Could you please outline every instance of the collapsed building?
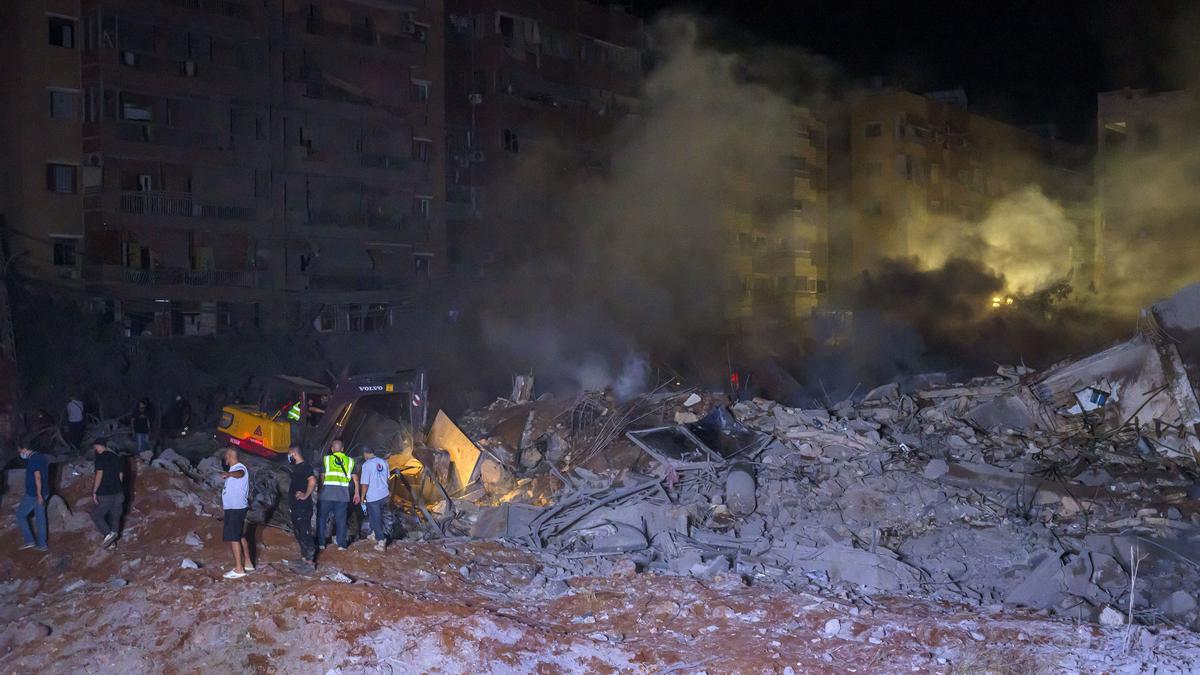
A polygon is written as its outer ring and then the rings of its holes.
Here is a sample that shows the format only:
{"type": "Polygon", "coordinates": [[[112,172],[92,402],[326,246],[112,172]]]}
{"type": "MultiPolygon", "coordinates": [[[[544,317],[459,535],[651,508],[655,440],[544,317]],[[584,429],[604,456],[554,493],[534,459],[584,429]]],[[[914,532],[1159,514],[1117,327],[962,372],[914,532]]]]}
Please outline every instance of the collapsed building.
{"type": "Polygon", "coordinates": [[[814,586],[870,601],[873,592],[915,594],[959,603],[1018,606],[1091,621],[1194,624],[1198,617],[1193,589],[1200,580],[1200,515],[1194,507],[1199,411],[1191,378],[1198,361],[1194,333],[1200,326],[1200,284],[1146,310],[1133,338],[1092,355],[1044,370],[1003,366],[993,375],[955,384],[936,374],[880,386],[859,399],[814,408],[793,408],[762,399],[732,401],[724,394],[665,388],[623,402],[603,392],[533,398],[532,378],[518,377],[512,396],[454,421],[440,413],[418,458],[393,457],[392,463],[423,477],[419,514],[407,523],[415,537],[456,535],[500,539],[538,552],[564,575],[601,573],[632,564],[644,571],[705,577],[734,573],[750,583],[814,586]]]}

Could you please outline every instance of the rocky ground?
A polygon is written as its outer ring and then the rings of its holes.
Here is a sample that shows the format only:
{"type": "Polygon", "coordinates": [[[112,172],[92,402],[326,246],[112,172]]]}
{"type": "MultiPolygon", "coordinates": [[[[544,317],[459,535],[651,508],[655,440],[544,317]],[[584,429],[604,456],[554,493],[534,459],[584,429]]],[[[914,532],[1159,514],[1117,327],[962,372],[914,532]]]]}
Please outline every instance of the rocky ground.
{"type": "Polygon", "coordinates": [[[221,579],[230,562],[211,489],[181,473],[140,463],[125,535],[114,551],[101,550],[87,515],[87,464],[64,468],[60,491],[66,502],[52,508],[50,553],[16,550],[19,539],[10,514],[16,500],[6,495],[0,574],[3,603],[0,645],[6,671],[93,672],[474,672],[1195,672],[1200,666],[1200,636],[1179,627],[1111,627],[996,606],[971,607],[898,594],[860,595],[822,591],[731,573],[699,578],[639,572],[631,562],[613,564],[604,575],[576,575],[543,554],[489,541],[398,542],[381,554],[362,542],[345,552],[327,551],[315,575],[292,570],[295,548],[287,532],[264,528],[257,532],[257,570],[241,581],[221,579]]]}

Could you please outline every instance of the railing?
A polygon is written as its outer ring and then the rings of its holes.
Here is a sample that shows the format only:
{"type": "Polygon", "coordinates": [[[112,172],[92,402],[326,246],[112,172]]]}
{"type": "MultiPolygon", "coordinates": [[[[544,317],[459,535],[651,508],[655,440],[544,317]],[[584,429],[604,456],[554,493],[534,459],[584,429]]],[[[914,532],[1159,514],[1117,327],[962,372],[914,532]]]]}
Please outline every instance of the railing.
{"type": "Polygon", "coordinates": [[[225,287],[248,288],[271,288],[271,276],[252,270],[190,270],[175,268],[162,268],[147,270],[110,265],[104,265],[97,268],[89,276],[95,278],[98,271],[98,281],[120,282],[144,286],[225,287]]]}
{"type": "Polygon", "coordinates": [[[119,194],[119,211],[127,214],[184,217],[196,217],[229,220],[249,220],[255,217],[255,209],[248,207],[206,204],[195,202],[191,193],[176,193],[161,191],[126,191],[119,194]]]}
{"type": "Polygon", "coordinates": [[[399,170],[403,170],[411,161],[398,156],[378,154],[362,154],[360,157],[360,165],[364,168],[375,168],[399,170]]]}
{"type": "Polygon", "coordinates": [[[210,131],[194,131],[158,125],[126,122],[116,124],[114,132],[117,140],[129,142],[140,142],[183,147],[204,147],[214,149],[220,149],[217,133],[210,131]]]}
{"type": "Polygon", "coordinates": [[[160,215],[182,217],[193,217],[198,215],[199,205],[194,203],[191,193],[149,192],[121,192],[119,199],[119,210],[124,213],[143,215],[160,215]]]}

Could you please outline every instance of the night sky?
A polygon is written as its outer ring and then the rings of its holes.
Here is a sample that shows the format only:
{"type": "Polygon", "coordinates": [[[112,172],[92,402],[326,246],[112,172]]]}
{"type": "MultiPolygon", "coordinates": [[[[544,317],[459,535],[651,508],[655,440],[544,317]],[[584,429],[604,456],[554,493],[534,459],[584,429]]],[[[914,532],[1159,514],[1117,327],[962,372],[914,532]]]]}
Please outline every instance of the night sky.
{"type": "Polygon", "coordinates": [[[1077,0],[965,0],[934,2],[897,2],[858,0],[686,0],[628,0],[620,3],[646,18],[667,7],[689,8],[717,18],[744,37],[797,46],[830,57],[856,79],[878,75],[918,92],[964,86],[973,109],[1018,124],[1057,123],[1066,139],[1089,143],[1094,135],[1095,93],[1125,86],[1179,87],[1184,79],[1178,75],[1181,57],[1174,46],[1185,18],[1195,18],[1200,1],[1148,0],[1117,2],[1077,0]]]}

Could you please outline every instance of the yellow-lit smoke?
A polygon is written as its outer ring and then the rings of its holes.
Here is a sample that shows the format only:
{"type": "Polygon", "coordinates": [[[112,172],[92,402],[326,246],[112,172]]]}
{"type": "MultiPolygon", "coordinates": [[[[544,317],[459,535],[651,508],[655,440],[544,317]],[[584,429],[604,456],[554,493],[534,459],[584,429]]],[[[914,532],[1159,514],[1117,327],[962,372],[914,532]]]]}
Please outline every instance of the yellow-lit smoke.
{"type": "Polygon", "coordinates": [[[1079,239],[1080,223],[1071,219],[1062,205],[1044,195],[1039,188],[1030,186],[1002,197],[992,204],[981,220],[975,221],[942,215],[920,214],[910,217],[905,225],[912,234],[911,251],[924,269],[939,269],[948,259],[957,257],[977,260],[992,271],[1005,277],[1008,292],[1029,293],[1071,278],[1079,239]]]}

